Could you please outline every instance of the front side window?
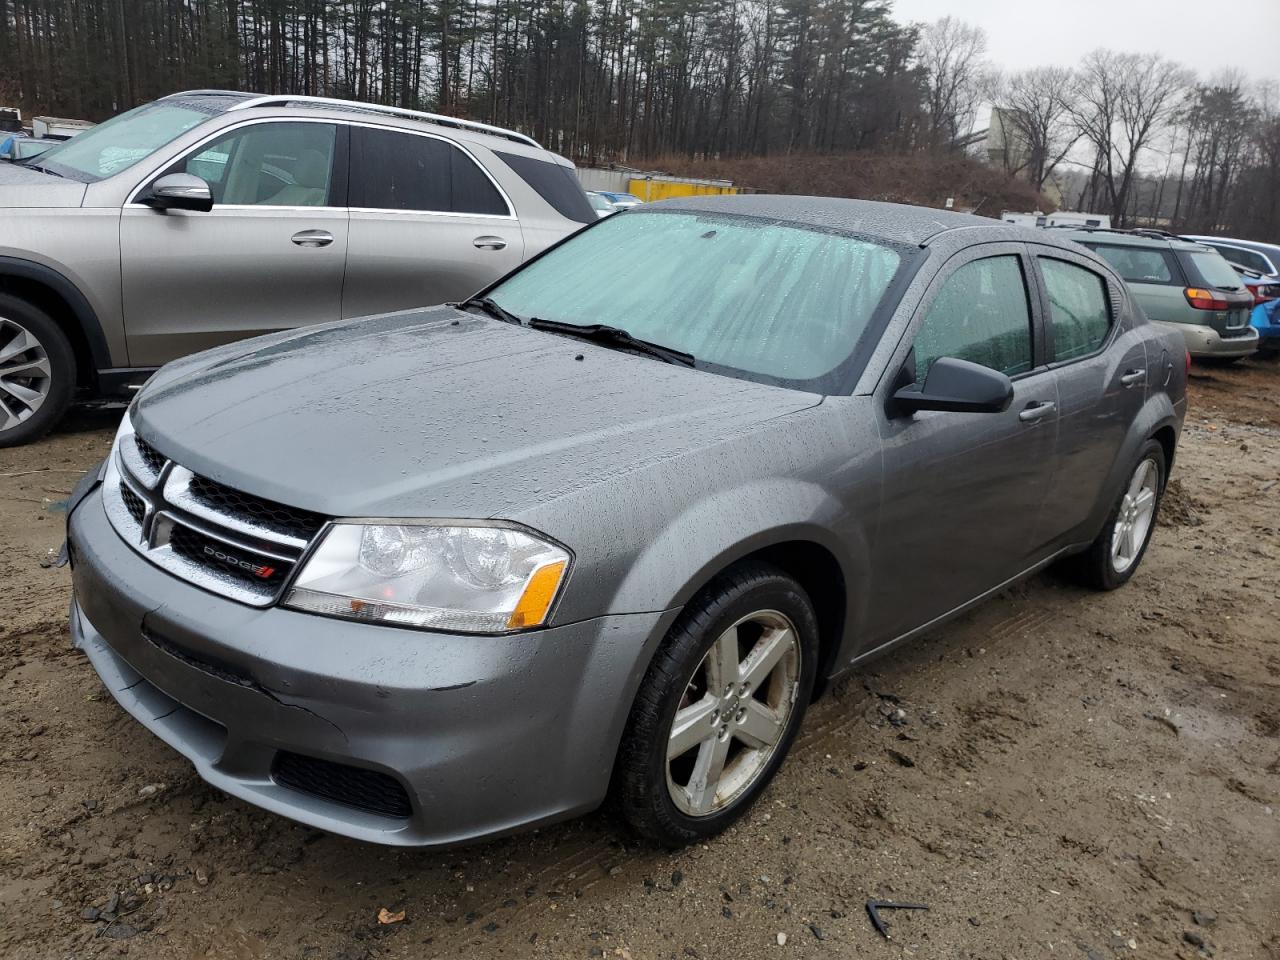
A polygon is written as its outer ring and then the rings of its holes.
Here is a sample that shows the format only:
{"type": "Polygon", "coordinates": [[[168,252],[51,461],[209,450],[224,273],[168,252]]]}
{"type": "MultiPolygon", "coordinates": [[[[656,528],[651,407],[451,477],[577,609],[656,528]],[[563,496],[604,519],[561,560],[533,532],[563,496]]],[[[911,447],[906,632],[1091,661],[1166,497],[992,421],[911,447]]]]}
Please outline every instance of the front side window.
{"type": "Polygon", "coordinates": [[[1126,282],[1169,284],[1175,283],[1174,271],[1169,252],[1158,249],[1116,245],[1091,245],[1091,248],[1111,264],[1126,282]]]}
{"type": "Polygon", "coordinates": [[[353,152],[351,202],[352,207],[406,211],[506,215],[511,212],[501,194],[477,164],[459,148],[439,138],[360,127],[353,129],[353,152]]]}
{"type": "Polygon", "coordinates": [[[963,265],[948,277],[934,299],[914,342],[917,382],[922,382],[935,359],[950,357],[971,361],[1012,376],[1032,369],[1031,315],[1025,281],[1019,258],[1013,254],[977,260],[963,265]]]}
{"type": "Polygon", "coordinates": [[[193,152],[165,173],[186,172],[199,177],[209,183],[216,205],[252,205],[313,207],[339,205],[330,198],[337,129],[334,124],[303,122],[276,122],[250,125],[233,131],[193,152]]]}
{"type": "Polygon", "coordinates": [[[128,169],[190,129],[210,119],[215,111],[197,108],[194,103],[186,105],[158,102],[144,105],[119,115],[45,151],[34,162],[39,166],[60,175],[84,182],[95,182],[128,169]]]}
{"type": "Polygon", "coordinates": [[[1053,339],[1053,360],[1058,361],[1069,360],[1093,353],[1101,347],[1106,338],[1110,325],[1110,313],[1105,282],[1098,274],[1066,261],[1040,257],[1039,262],[1050,304],[1049,320],[1053,339]]]}
{"type": "Polygon", "coordinates": [[[903,262],[901,249],[873,240],[750,217],[689,211],[649,212],[640,206],[621,216],[610,217],[548,252],[493,288],[488,295],[513,314],[581,325],[602,324],[620,328],[639,338],[694,355],[698,367],[763,382],[832,394],[847,388],[847,375],[872,317],[903,262]]]}

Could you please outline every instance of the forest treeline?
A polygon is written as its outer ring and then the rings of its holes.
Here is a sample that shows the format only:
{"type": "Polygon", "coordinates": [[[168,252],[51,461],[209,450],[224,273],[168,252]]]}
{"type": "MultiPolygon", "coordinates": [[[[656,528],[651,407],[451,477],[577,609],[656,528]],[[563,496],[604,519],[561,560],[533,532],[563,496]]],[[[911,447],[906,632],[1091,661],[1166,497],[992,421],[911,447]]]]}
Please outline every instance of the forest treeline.
{"type": "MultiPolygon", "coordinates": [[[[1045,191],[1069,206],[1107,213],[1116,221],[1280,239],[1280,108],[1274,92],[1254,88],[1238,73],[1201,80],[1192,69],[1158,56],[1095,51],[1072,68],[1051,67],[1003,75],[987,61],[983,31],[950,17],[931,24],[903,24],[886,0],[0,0],[0,104],[96,120],[176,90],[209,87],[342,97],[431,110],[521,129],[582,165],[660,158],[715,165],[737,158],[814,158],[858,152],[914,157],[900,168],[953,177],[959,153],[1032,187],[1013,196],[1045,191]],[[999,143],[971,136],[973,121],[991,105],[999,143]]],[[[962,192],[932,181],[903,197],[900,177],[887,187],[851,180],[847,190],[927,202],[962,192]]],[[[893,164],[861,164],[858,169],[893,171],[893,164]]]]}

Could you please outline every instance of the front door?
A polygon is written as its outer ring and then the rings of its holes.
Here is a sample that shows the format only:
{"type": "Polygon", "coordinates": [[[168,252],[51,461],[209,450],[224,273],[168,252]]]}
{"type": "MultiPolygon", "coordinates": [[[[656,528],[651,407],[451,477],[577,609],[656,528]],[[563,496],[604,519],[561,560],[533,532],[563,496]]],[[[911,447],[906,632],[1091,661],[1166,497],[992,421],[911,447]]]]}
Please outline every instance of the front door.
{"type": "Polygon", "coordinates": [[[468,297],[523,262],[524,240],[512,206],[493,180],[469,153],[447,140],[433,135],[365,125],[352,126],[351,226],[342,312],[347,318],[438,304],[468,297]]]}
{"type": "Polygon", "coordinates": [[[334,123],[294,120],[247,123],[196,147],[159,175],[186,171],[209,183],[215,202],[211,212],[160,211],[136,202],[125,204],[121,222],[122,295],[130,363],[148,367],[214,345],[275,330],[340,319],[348,230],[344,177],[346,128],[334,123]]]}
{"type": "MultiPolygon", "coordinates": [[[[920,627],[1019,574],[1031,564],[1047,536],[1040,517],[1046,490],[1055,473],[1058,401],[1054,374],[1043,364],[1036,334],[1037,302],[1029,295],[1031,266],[1020,244],[991,244],[955,256],[933,281],[904,341],[900,385],[911,379],[922,381],[934,359],[948,355],[1003,371],[1014,381],[1014,402],[1002,413],[923,411],[897,416],[886,401],[880,423],[884,464],[881,520],[874,549],[872,609],[876,612],[863,650],[920,627]]],[[[896,387],[890,376],[881,385],[885,402],[896,387]]]]}

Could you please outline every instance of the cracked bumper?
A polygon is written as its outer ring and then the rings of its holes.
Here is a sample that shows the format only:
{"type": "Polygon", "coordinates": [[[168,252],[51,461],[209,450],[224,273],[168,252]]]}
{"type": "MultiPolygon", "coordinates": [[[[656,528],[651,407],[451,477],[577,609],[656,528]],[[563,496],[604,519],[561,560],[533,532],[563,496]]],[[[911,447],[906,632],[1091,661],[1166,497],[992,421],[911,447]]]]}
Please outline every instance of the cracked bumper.
{"type": "Polygon", "coordinates": [[[512,637],[470,637],[358,624],[276,608],[254,609],[210,594],[171,576],[136,554],[110,529],[97,490],[76,508],[69,521],[75,593],[71,613],[72,636],[120,704],[153,733],[189,759],[206,781],[253,804],[327,831],[385,844],[424,846],[462,843],[581,813],[599,804],[605,794],[623,724],[650,653],[670,618],[656,613],[611,616],[512,637]],[[386,774],[402,784],[412,807],[409,817],[393,817],[337,802],[276,782],[271,771],[280,750],[386,774]]]}

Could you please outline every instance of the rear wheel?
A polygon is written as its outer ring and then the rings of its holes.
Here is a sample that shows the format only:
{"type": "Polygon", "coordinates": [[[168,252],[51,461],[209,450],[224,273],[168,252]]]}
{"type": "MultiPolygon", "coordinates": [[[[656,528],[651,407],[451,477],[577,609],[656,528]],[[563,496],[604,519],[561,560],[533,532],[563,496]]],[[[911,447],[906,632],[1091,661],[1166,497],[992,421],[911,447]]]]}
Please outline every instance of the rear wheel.
{"type": "Polygon", "coordinates": [[[1074,567],[1079,579],[1098,590],[1112,590],[1124,584],[1135,572],[1150,542],[1164,489],[1167,469],[1163,447],[1157,441],[1148,440],[1141,450],[1135,466],[1100,534],[1087,551],[1074,559],[1074,567]]]}
{"type": "Polygon", "coordinates": [[[25,301],[6,294],[0,294],[0,448],[28,443],[44,435],[58,420],[71,400],[76,379],[76,369],[74,352],[64,333],[47,314],[25,301]]]}
{"type": "Polygon", "coordinates": [[[614,788],[615,798],[628,822],[640,835],[667,846],[679,846],[720,832],[741,816],[773,777],[788,752],[813,691],[817,662],[817,622],[810,599],[795,581],[764,564],[744,567],[715,581],[686,607],[650,666],[637,697],[620,750],[614,788]]]}

